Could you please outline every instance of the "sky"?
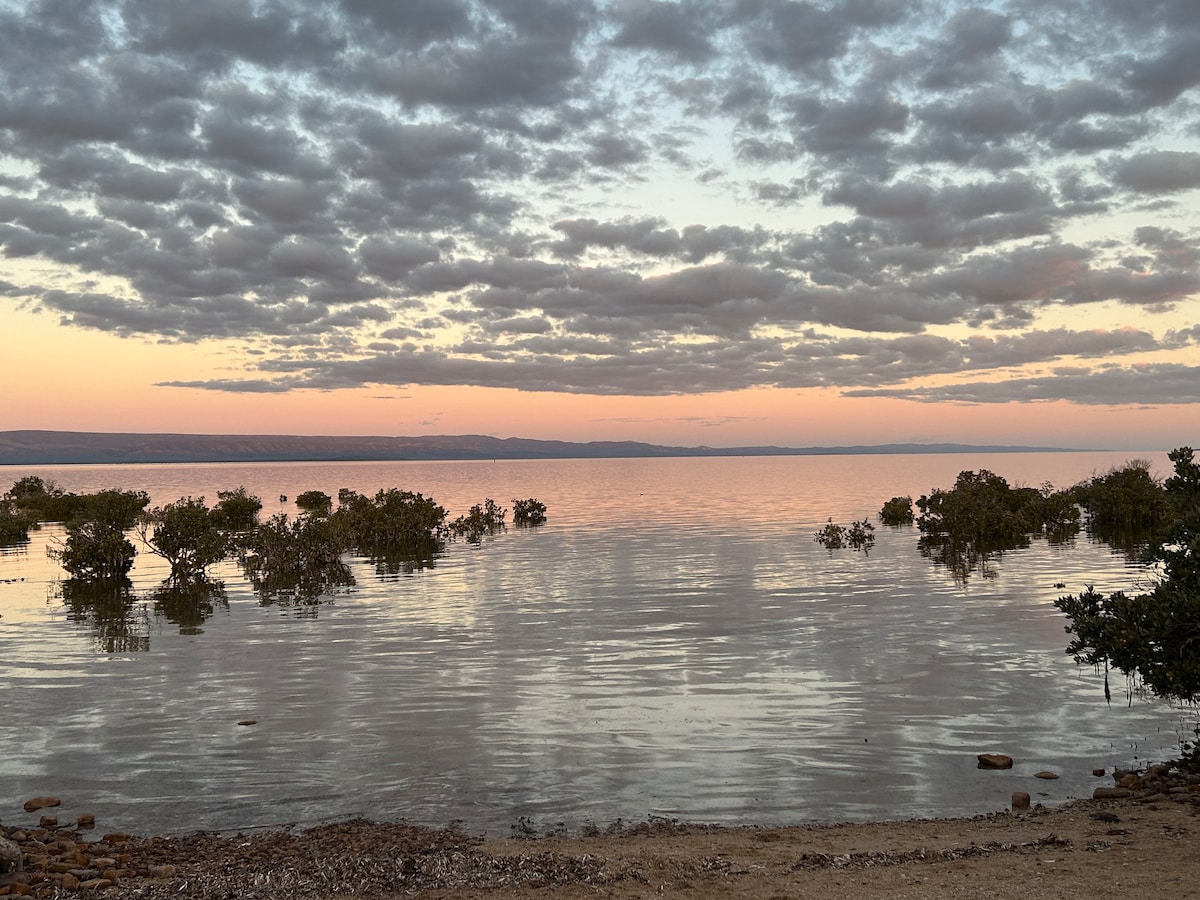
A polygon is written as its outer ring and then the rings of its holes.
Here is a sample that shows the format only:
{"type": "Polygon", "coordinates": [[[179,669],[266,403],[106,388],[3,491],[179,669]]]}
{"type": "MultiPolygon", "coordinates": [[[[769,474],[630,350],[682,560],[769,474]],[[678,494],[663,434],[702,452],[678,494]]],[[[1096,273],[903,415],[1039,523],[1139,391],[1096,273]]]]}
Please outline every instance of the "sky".
{"type": "Polygon", "coordinates": [[[1159,449],[1200,442],[1200,20],[1194,0],[811,0],[212,0],[184,5],[153,0],[0,0],[0,429],[375,435],[464,434],[718,446],[944,442],[1159,449]]]}

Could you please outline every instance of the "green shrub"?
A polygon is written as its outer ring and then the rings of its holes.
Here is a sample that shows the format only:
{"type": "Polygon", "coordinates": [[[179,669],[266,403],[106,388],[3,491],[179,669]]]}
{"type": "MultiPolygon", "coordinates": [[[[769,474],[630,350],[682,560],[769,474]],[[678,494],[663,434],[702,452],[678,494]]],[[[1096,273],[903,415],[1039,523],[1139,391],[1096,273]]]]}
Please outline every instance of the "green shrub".
{"type": "Polygon", "coordinates": [[[494,534],[504,529],[507,511],[488,497],[483,504],[473,505],[466,516],[461,516],[449,524],[448,528],[451,535],[464,538],[471,543],[480,543],[483,536],[494,534]]]}
{"type": "Polygon", "coordinates": [[[0,500],[0,546],[6,546],[23,542],[28,540],[30,530],[36,526],[37,522],[36,515],[26,510],[19,509],[10,500],[0,500]]]}
{"type": "Polygon", "coordinates": [[[825,526],[813,536],[815,541],[830,550],[841,549],[847,547],[856,551],[867,552],[875,545],[874,528],[867,519],[853,522],[851,526],[847,527],[833,522],[831,517],[825,526]]]}
{"type": "Polygon", "coordinates": [[[349,549],[348,537],[344,528],[330,517],[302,515],[290,522],[286,514],[277,514],[239,538],[239,559],[244,572],[264,600],[285,597],[306,601],[312,601],[336,588],[354,584],[354,578],[340,557],[349,549]]]}
{"type": "Polygon", "coordinates": [[[93,521],[85,521],[67,524],[65,541],[61,546],[47,547],[47,554],[59,563],[73,579],[80,581],[92,581],[109,580],[126,576],[132,567],[136,553],[134,546],[125,536],[123,530],[108,523],[93,521]]]}
{"type": "Polygon", "coordinates": [[[218,501],[214,508],[219,526],[226,531],[247,531],[253,528],[263,504],[260,498],[249,494],[244,486],[240,486],[233,491],[218,491],[218,501]]]}
{"type": "Polygon", "coordinates": [[[885,502],[879,513],[879,519],[884,526],[894,526],[912,524],[914,520],[913,504],[911,496],[894,497],[885,502]]]}
{"type": "Polygon", "coordinates": [[[155,509],[145,515],[139,528],[144,543],[157,555],[167,560],[171,566],[171,578],[177,580],[195,580],[203,578],[206,569],[224,558],[230,549],[230,540],[222,526],[222,516],[207,507],[203,497],[195,499],[188,497],[155,509]]]}
{"type": "Polygon", "coordinates": [[[1101,533],[1145,532],[1165,524],[1172,515],[1172,507],[1164,487],[1150,472],[1150,462],[1143,460],[1130,460],[1122,468],[1114,468],[1105,474],[1096,476],[1072,488],[1073,499],[1088,511],[1089,526],[1101,533]]]}
{"type": "Polygon", "coordinates": [[[295,501],[296,506],[303,511],[318,515],[328,515],[332,507],[332,498],[327,494],[318,490],[312,490],[301,493],[295,501]]]}
{"type": "Polygon", "coordinates": [[[339,491],[339,508],[333,517],[345,531],[350,545],[366,555],[408,547],[416,548],[439,543],[447,512],[432,499],[417,493],[397,489],[379,490],[372,499],[344,488],[339,491]]]}
{"type": "MultiPolygon", "coordinates": [[[[1159,574],[1150,591],[1130,597],[1121,591],[1104,596],[1090,586],[1083,593],[1060,598],[1055,605],[1068,616],[1067,633],[1075,635],[1066,650],[1081,664],[1114,667],[1155,694],[1174,701],[1200,702],[1200,489],[1200,471],[1196,470],[1191,447],[1171,452],[1176,474],[1165,483],[1163,493],[1171,506],[1170,523],[1150,549],[1146,560],[1159,566],[1159,574]]],[[[1105,487],[1135,485],[1137,493],[1145,491],[1146,478],[1123,471],[1120,478],[1105,481],[1105,487]]]]}
{"type": "Polygon", "coordinates": [[[513,499],[513,524],[519,526],[531,526],[543,524],[547,518],[546,514],[547,510],[546,504],[533,497],[525,500],[513,499]]]}

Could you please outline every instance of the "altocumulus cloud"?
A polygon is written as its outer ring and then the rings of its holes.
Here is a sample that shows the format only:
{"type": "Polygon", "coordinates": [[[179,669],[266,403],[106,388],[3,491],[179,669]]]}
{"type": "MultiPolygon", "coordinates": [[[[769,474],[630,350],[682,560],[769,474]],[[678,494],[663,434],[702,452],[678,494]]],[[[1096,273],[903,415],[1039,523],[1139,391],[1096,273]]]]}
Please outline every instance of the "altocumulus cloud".
{"type": "Polygon", "coordinates": [[[0,246],[7,261],[0,297],[55,314],[63,324],[147,340],[219,341],[256,350],[245,376],[163,383],[218,391],[265,392],[405,384],[478,385],[585,394],[674,394],[763,386],[835,388],[851,395],[986,403],[1067,398],[1080,404],[1197,402],[1200,262],[1195,211],[1200,180],[1200,19],[1191,0],[1086,5],[1069,0],[866,2],[859,0],[227,0],[194,4],[107,0],[70,4],[0,0],[0,246]]]}

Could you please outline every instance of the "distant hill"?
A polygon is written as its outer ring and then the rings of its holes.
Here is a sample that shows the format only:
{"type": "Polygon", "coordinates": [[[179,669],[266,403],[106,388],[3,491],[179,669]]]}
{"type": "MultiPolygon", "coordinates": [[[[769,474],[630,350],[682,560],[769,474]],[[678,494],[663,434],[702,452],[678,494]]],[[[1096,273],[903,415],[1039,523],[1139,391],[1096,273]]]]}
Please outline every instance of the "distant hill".
{"type": "Polygon", "coordinates": [[[301,461],[537,459],[662,457],[694,457],[1013,452],[1069,452],[1067,448],[952,444],[894,444],[793,448],[762,446],[724,448],[667,446],[631,441],[568,442],[470,435],[394,437],[364,436],[215,435],[108,433],[23,430],[0,432],[0,465],[301,461]]]}

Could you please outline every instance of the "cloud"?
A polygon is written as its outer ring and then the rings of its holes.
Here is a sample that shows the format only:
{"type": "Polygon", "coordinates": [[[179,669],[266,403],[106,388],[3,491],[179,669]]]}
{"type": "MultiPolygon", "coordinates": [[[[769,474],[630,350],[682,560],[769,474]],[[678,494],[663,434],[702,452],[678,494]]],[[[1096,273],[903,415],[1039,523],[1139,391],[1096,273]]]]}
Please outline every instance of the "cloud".
{"type": "Polygon", "coordinates": [[[929,392],[921,378],[1018,384],[1039,365],[1105,359],[1098,387],[1121,399],[1137,360],[1193,366],[1200,291],[1200,232],[1194,227],[1200,156],[1194,111],[1200,92],[1200,25],[1190,0],[1088,7],[1005,0],[979,7],[952,0],[443,0],[164,4],[141,0],[98,0],[81,6],[0,0],[0,272],[5,296],[52,314],[64,325],[139,339],[255,348],[245,382],[221,372],[186,384],[213,390],[264,392],[374,384],[471,384],[595,394],[710,392],[758,385],[929,392]],[[1081,329],[1096,314],[1108,328],[1081,329]]]}
{"type": "Polygon", "coordinates": [[[1200,187],[1200,152],[1187,152],[1160,150],[1142,153],[1126,159],[1114,167],[1113,176],[1115,183],[1134,191],[1153,194],[1177,192],[1200,187]]]}
{"type": "Polygon", "coordinates": [[[1042,377],[1016,379],[1000,382],[977,382],[938,387],[885,390],[853,390],[845,392],[847,397],[887,397],[930,402],[952,402],[977,404],[1063,400],[1084,405],[1179,405],[1200,403],[1200,367],[1169,364],[1153,364],[1091,371],[1066,370],[1042,377]]]}

